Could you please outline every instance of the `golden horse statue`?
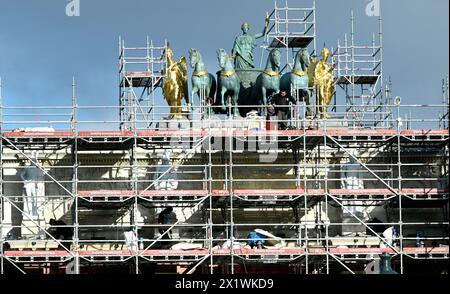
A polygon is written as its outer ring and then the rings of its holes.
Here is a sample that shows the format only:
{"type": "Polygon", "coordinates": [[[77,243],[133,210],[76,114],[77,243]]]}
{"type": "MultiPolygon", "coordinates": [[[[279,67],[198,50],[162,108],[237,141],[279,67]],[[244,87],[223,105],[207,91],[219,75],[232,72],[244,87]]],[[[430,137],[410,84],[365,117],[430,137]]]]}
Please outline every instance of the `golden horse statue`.
{"type": "Polygon", "coordinates": [[[167,64],[166,77],[163,81],[163,95],[167,102],[170,107],[170,111],[172,118],[178,118],[182,117],[181,103],[183,96],[189,106],[188,84],[187,71],[187,66],[186,59],[184,56],[177,62],[173,60],[173,52],[171,48],[167,48],[166,52],[167,64]]]}
{"type": "Polygon", "coordinates": [[[326,48],[321,51],[322,60],[318,61],[311,60],[308,72],[310,87],[314,87],[317,91],[317,99],[318,97],[317,105],[319,105],[320,118],[328,118],[328,108],[335,93],[335,83],[333,74],[334,66],[328,64],[327,62],[330,55],[330,51],[326,48]]]}

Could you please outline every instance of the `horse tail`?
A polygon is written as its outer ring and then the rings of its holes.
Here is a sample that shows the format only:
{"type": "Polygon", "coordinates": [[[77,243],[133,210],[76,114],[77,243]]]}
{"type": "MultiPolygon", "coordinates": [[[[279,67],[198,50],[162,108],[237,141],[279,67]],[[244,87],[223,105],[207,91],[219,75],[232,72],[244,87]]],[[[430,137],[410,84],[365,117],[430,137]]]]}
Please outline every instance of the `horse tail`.
{"type": "Polygon", "coordinates": [[[208,98],[212,98],[214,99],[217,88],[217,85],[216,80],[212,74],[208,74],[210,75],[211,83],[210,90],[210,94],[208,98]]]}
{"type": "MultiPolygon", "coordinates": [[[[222,103],[220,95],[221,82],[220,79],[220,72],[217,72],[217,81],[213,75],[213,80],[216,87],[215,99],[213,103],[214,108],[213,111],[216,114],[223,114],[227,113],[221,110],[222,103]]],[[[215,98],[213,97],[215,96],[210,93],[211,98],[215,98]]]]}

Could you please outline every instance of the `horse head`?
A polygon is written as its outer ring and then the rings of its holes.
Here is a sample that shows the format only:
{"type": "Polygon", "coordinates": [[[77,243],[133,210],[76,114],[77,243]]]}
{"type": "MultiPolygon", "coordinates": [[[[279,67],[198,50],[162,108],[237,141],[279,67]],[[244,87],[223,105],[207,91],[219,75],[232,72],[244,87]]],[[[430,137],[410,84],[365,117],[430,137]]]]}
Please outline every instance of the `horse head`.
{"type": "Polygon", "coordinates": [[[230,59],[228,55],[224,49],[221,48],[217,50],[219,64],[221,68],[225,68],[227,64],[230,60],[230,59]]]}
{"type": "Polygon", "coordinates": [[[275,48],[270,53],[270,57],[269,55],[270,62],[274,65],[277,70],[280,68],[281,64],[281,54],[279,49],[275,48]]]}
{"type": "Polygon", "coordinates": [[[309,66],[310,62],[310,54],[307,48],[301,48],[298,52],[296,56],[295,63],[301,65],[303,69],[305,69],[309,66]]]}
{"type": "Polygon", "coordinates": [[[201,60],[201,56],[200,53],[197,49],[193,48],[189,50],[190,65],[193,69],[201,60]]]}

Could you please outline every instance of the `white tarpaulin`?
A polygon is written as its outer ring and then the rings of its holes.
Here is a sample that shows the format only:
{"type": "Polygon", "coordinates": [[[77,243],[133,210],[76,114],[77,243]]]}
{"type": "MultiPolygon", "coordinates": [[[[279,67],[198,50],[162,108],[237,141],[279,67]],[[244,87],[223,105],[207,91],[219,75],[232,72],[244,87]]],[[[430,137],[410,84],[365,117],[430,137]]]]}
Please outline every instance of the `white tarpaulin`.
{"type": "Polygon", "coordinates": [[[176,190],[178,187],[178,182],[176,169],[173,166],[171,158],[172,153],[169,149],[163,153],[161,158],[158,163],[158,166],[156,167],[155,182],[155,186],[154,184],[156,190],[176,190]]]}
{"type": "Polygon", "coordinates": [[[132,250],[134,251],[138,250],[138,239],[134,231],[127,231],[129,232],[124,232],[125,240],[126,245],[128,250],[132,250]]]}
{"type": "MultiPolygon", "coordinates": [[[[352,149],[350,152],[349,162],[342,166],[341,185],[341,189],[352,190],[357,190],[364,189],[364,185],[363,176],[361,169],[362,168],[356,159],[359,155],[357,150],[352,149]]],[[[345,206],[350,212],[359,216],[363,217],[362,205],[361,201],[344,201],[345,206]]],[[[346,211],[343,213],[348,214],[346,211]]]]}

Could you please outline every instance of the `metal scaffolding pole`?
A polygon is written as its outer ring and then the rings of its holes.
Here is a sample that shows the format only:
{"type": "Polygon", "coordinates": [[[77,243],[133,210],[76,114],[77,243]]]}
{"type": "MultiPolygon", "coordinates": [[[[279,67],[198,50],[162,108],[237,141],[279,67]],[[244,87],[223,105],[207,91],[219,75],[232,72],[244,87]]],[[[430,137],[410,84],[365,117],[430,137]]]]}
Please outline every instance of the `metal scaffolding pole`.
{"type": "MultiPolygon", "coordinates": [[[[131,182],[132,186],[131,189],[134,196],[134,200],[132,208],[132,219],[133,231],[137,242],[139,238],[138,215],[138,172],[137,149],[137,134],[136,123],[134,123],[134,131],[132,147],[130,158],[132,167],[131,172],[131,176],[132,180],[131,182]]],[[[135,254],[135,274],[140,274],[139,267],[139,255],[135,254]]],[[[139,247],[136,249],[139,250],[139,247]]]]}
{"type": "MultiPolygon", "coordinates": [[[[398,188],[401,192],[402,188],[402,170],[401,149],[401,132],[400,134],[401,128],[401,115],[400,110],[401,102],[401,98],[397,96],[396,100],[397,108],[397,148],[397,162],[398,184],[398,188]]],[[[399,209],[399,231],[400,253],[399,251],[400,257],[400,269],[402,275],[404,272],[404,264],[403,239],[404,241],[403,232],[403,219],[402,202],[403,198],[399,193],[398,197],[399,209]]]]}
{"type": "Polygon", "coordinates": [[[78,114],[77,109],[77,102],[76,89],[75,78],[73,78],[72,85],[72,108],[73,106],[72,114],[73,112],[72,125],[73,138],[72,149],[72,162],[73,166],[72,175],[72,193],[74,196],[74,213],[72,221],[73,229],[74,233],[73,238],[73,250],[75,251],[74,256],[74,268],[75,274],[80,274],[79,237],[79,220],[78,213],[79,209],[78,204],[79,197],[78,196],[78,168],[79,164],[78,157],[78,137],[77,132],[78,128],[77,121],[78,114]]]}
{"type": "Polygon", "coordinates": [[[369,45],[359,45],[356,43],[355,26],[355,18],[352,10],[350,19],[351,25],[350,38],[345,34],[343,46],[339,40],[336,52],[336,56],[332,56],[336,61],[336,67],[335,71],[336,83],[345,93],[347,104],[348,104],[346,117],[351,119],[351,123],[354,128],[366,127],[369,128],[382,128],[386,127],[387,120],[390,116],[390,109],[387,105],[384,95],[383,64],[382,18],[379,18],[378,33],[378,45],[374,33],[372,35],[372,43],[369,45]]]}
{"type": "Polygon", "coordinates": [[[233,168],[233,152],[234,148],[233,143],[233,138],[234,140],[232,129],[232,103],[230,98],[228,105],[229,115],[229,123],[230,121],[228,132],[229,133],[227,138],[228,140],[228,146],[229,150],[228,157],[229,179],[229,183],[228,190],[229,188],[230,206],[230,243],[231,265],[231,274],[234,274],[235,268],[234,260],[235,260],[234,244],[235,240],[234,233],[235,228],[234,221],[234,197],[233,168]]]}
{"type": "MultiPolygon", "coordinates": [[[[326,258],[326,273],[328,274],[330,273],[330,269],[329,262],[330,262],[329,255],[329,220],[327,219],[325,225],[325,248],[327,253],[326,258]]],[[[328,184],[328,180],[329,164],[327,158],[327,137],[325,137],[324,140],[324,152],[325,172],[324,170],[325,178],[325,189],[327,192],[329,188],[328,184]]],[[[327,218],[328,218],[329,215],[328,210],[328,197],[326,194],[325,199],[325,213],[327,218]]],[[[325,133],[327,129],[327,126],[325,123],[325,133]]],[[[322,211],[319,212],[322,213],[322,211]]]]}
{"type": "Polygon", "coordinates": [[[0,274],[4,274],[4,243],[3,230],[4,208],[4,201],[3,178],[3,107],[2,84],[2,79],[0,76],[0,274]]]}

